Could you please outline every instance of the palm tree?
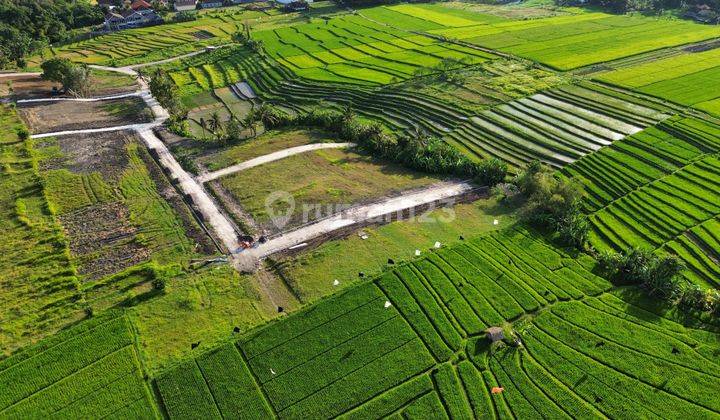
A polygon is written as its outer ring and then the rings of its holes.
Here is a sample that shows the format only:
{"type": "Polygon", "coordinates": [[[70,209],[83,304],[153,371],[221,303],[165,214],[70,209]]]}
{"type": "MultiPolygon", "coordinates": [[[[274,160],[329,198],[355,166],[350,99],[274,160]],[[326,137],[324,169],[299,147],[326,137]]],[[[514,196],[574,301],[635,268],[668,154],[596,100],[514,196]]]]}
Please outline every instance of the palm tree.
{"type": "Polygon", "coordinates": [[[210,118],[208,122],[210,130],[215,134],[216,131],[220,128],[221,122],[219,114],[216,110],[211,114],[210,118]]]}
{"type": "Polygon", "coordinates": [[[251,137],[255,137],[257,134],[257,121],[253,112],[250,112],[241,122],[242,126],[250,130],[252,134],[251,133],[251,137]]]}
{"type": "Polygon", "coordinates": [[[203,142],[205,139],[206,135],[205,133],[207,128],[207,124],[204,118],[201,117],[199,122],[202,129],[203,137],[203,142]]]}
{"type": "Polygon", "coordinates": [[[349,104],[343,108],[342,117],[342,121],[347,124],[348,123],[355,119],[356,115],[352,107],[353,106],[349,104]]]}

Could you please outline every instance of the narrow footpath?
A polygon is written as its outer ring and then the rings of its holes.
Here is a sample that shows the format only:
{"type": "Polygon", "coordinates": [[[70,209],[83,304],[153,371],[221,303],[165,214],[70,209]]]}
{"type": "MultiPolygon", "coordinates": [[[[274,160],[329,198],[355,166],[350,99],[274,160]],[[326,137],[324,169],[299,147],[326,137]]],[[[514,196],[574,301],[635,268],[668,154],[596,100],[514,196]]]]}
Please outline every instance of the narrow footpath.
{"type": "Polygon", "coordinates": [[[355,147],[356,143],[319,143],[294,147],[278,151],[242,162],[217,171],[201,175],[197,177],[198,182],[205,183],[231,174],[285,158],[294,155],[316,150],[346,148],[355,147]]]}

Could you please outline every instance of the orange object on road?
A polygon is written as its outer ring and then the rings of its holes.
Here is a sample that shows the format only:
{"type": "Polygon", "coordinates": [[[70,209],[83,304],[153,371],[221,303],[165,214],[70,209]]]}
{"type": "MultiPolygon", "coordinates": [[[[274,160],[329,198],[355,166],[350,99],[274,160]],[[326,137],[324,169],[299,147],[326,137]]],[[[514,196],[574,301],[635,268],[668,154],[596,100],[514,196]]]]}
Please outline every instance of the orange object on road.
{"type": "Polygon", "coordinates": [[[494,387],[491,389],[491,393],[494,394],[499,394],[503,392],[504,390],[504,388],[502,387],[494,387]]]}

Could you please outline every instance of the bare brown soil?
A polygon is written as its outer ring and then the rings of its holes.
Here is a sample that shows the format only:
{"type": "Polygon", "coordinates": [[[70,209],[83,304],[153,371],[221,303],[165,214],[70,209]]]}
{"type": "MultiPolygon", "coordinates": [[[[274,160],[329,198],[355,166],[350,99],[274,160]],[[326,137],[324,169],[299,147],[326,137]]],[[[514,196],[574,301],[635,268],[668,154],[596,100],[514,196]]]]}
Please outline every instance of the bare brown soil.
{"type": "MultiPolygon", "coordinates": [[[[53,87],[60,87],[58,83],[50,81],[44,80],[39,76],[32,75],[30,76],[22,76],[0,79],[0,97],[4,97],[11,96],[13,100],[46,98],[51,97],[53,87]]],[[[90,94],[93,96],[105,96],[135,91],[138,87],[134,84],[125,86],[101,86],[95,83],[90,94]]]]}
{"type": "Polygon", "coordinates": [[[127,144],[140,141],[132,131],[122,131],[120,132],[109,132],[60,136],[55,140],[64,158],[44,162],[41,169],[55,169],[64,168],[76,173],[90,174],[96,172],[101,174],[104,180],[119,180],[128,163],[127,144]]]}
{"type": "Polygon", "coordinates": [[[84,208],[59,217],[70,239],[70,252],[79,259],[79,272],[90,281],[118,272],[149,259],[150,252],[135,240],[137,230],[130,221],[128,209],[120,202],[100,204],[84,208]]]}
{"type": "Polygon", "coordinates": [[[132,97],[120,99],[92,102],[74,102],[70,105],[65,101],[58,101],[22,104],[18,104],[18,112],[34,133],[42,133],[71,130],[100,128],[149,122],[153,120],[152,112],[146,107],[144,101],[140,98],[132,97]]]}

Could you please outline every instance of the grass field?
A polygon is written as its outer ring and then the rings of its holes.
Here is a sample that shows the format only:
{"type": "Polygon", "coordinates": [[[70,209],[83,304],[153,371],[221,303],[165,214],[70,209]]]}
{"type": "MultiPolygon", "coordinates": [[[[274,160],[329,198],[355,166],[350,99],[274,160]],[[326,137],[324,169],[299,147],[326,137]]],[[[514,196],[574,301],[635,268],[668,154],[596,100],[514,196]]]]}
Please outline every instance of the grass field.
{"type": "MultiPolygon", "coordinates": [[[[532,20],[501,22],[489,22],[473,26],[465,25],[440,29],[431,29],[430,33],[498,50],[533,60],[560,70],[567,70],[635,55],[659,49],[701,41],[719,36],[720,30],[714,27],[677,20],[667,20],[637,16],[617,16],[600,13],[585,13],[579,15],[561,16],[532,20]]],[[[412,10],[406,11],[413,17],[421,13],[414,12],[423,6],[412,6],[412,10]]]]}
{"type": "Polygon", "coordinates": [[[361,281],[360,272],[367,278],[376,276],[393,266],[387,261],[400,262],[415,258],[415,251],[420,249],[423,254],[432,248],[436,242],[446,245],[460,242],[462,237],[469,237],[491,230],[501,229],[513,225],[517,220],[516,209],[499,204],[491,199],[482,200],[473,203],[456,205],[449,209],[439,209],[420,215],[413,220],[395,222],[379,227],[369,227],[345,238],[325,243],[315,249],[291,257],[281,258],[277,262],[283,278],[289,283],[295,294],[305,302],[310,302],[361,281]],[[334,280],[338,280],[338,286],[334,285],[334,280]]]}
{"type": "Polygon", "coordinates": [[[35,149],[32,142],[20,140],[17,133],[24,125],[11,107],[3,105],[0,110],[3,128],[0,132],[0,145],[2,164],[0,198],[1,223],[4,239],[0,244],[0,274],[4,304],[2,310],[3,327],[0,333],[1,352],[5,355],[42,337],[53,334],[61,327],[83,317],[81,296],[77,271],[69,254],[68,240],[59,223],[55,211],[48,203],[39,172],[35,149]]]}
{"type": "Polygon", "coordinates": [[[295,208],[285,228],[307,222],[329,214],[328,205],[334,212],[335,206],[349,205],[381,198],[388,195],[397,194],[404,190],[426,186],[440,179],[409,170],[395,164],[377,160],[367,155],[341,149],[328,149],[303,153],[230,175],[218,180],[247,212],[266,229],[273,231],[277,229],[272,222],[266,206],[266,200],[273,192],[280,191],[288,192],[295,202],[295,208]]]}
{"type": "Polygon", "coordinates": [[[276,130],[267,132],[260,136],[245,143],[229,147],[212,154],[204,156],[198,159],[198,162],[206,166],[209,171],[214,171],[261,156],[286,149],[316,143],[332,142],[336,140],[332,138],[326,133],[320,130],[313,130],[300,129],[296,130],[276,130]]]}

